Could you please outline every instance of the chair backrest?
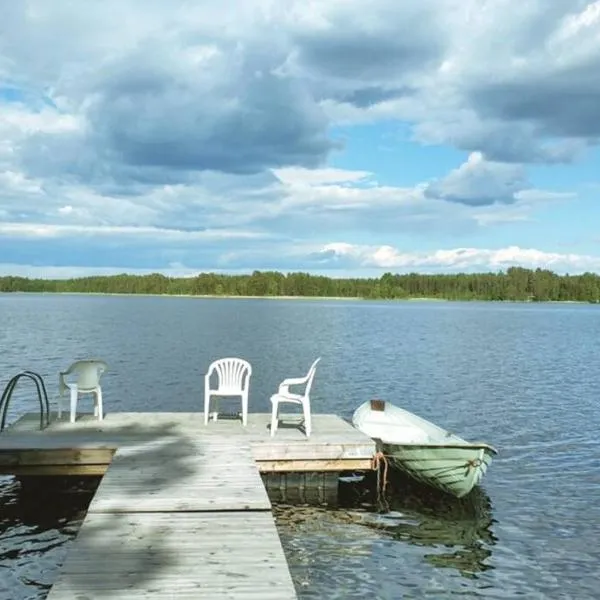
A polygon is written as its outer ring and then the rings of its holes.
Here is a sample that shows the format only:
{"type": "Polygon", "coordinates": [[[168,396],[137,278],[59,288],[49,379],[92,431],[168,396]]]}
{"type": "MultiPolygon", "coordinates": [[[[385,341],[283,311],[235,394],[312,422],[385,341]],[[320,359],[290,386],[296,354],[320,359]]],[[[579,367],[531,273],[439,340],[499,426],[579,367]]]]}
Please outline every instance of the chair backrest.
{"type": "Polygon", "coordinates": [[[317,365],[321,359],[321,357],[318,357],[311,366],[307,375],[307,381],[304,394],[305,397],[309,397],[315,374],[317,365]]]}
{"type": "Polygon", "coordinates": [[[91,390],[95,388],[99,385],[100,379],[103,374],[107,369],[107,365],[103,360],[90,359],[80,360],[75,362],[65,371],[65,375],[75,375],[78,389],[83,390],[91,390]]]}
{"type": "Polygon", "coordinates": [[[249,379],[252,373],[252,368],[249,362],[240,358],[228,357],[215,360],[209,367],[206,377],[209,380],[212,373],[216,371],[218,378],[218,389],[222,391],[234,392],[237,391],[245,391],[248,387],[249,383],[249,379]]]}

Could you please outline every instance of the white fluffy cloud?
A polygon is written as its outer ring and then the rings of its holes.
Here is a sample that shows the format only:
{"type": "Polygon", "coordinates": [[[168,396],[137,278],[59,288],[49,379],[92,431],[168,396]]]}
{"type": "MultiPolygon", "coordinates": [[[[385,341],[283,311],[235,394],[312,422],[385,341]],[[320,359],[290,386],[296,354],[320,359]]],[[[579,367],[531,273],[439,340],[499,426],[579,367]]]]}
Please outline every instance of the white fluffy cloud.
{"type": "Polygon", "coordinates": [[[343,263],[345,268],[360,267],[407,272],[413,270],[428,272],[435,272],[447,270],[456,271],[502,270],[514,266],[549,269],[558,272],[579,272],[600,270],[600,257],[567,253],[546,252],[535,249],[513,246],[497,249],[459,248],[418,253],[404,252],[390,246],[361,246],[344,243],[332,243],[324,246],[320,251],[323,263],[332,261],[343,263]]]}
{"type": "MultiPolygon", "coordinates": [[[[341,242],[331,242],[317,248],[300,244],[294,247],[280,248],[268,246],[261,250],[223,255],[221,263],[210,271],[230,273],[249,273],[258,262],[265,265],[264,269],[277,268],[285,272],[295,271],[300,263],[305,270],[334,277],[353,276],[360,274],[377,277],[388,271],[403,273],[415,272],[430,273],[499,271],[514,266],[549,269],[558,273],[600,272],[600,256],[542,251],[537,249],[512,246],[494,249],[470,248],[441,249],[428,252],[403,251],[391,246],[364,246],[341,242]]],[[[6,263],[0,263],[0,269],[3,274],[34,277],[57,278],[117,274],[124,271],[140,275],[158,272],[175,277],[188,277],[197,274],[198,269],[174,260],[157,269],[149,267],[93,266],[72,265],[66,266],[36,266],[6,263]]]]}

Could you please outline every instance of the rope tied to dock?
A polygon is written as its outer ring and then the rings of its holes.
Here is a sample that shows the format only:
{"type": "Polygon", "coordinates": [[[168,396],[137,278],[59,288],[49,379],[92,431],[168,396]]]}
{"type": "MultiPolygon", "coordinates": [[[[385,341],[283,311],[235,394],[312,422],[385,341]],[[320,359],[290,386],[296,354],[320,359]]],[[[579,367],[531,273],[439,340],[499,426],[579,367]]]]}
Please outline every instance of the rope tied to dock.
{"type": "Polygon", "coordinates": [[[376,452],[371,461],[372,469],[377,471],[377,500],[379,505],[384,507],[387,511],[387,502],[385,498],[385,495],[388,482],[388,461],[386,455],[381,451],[376,452]]]}

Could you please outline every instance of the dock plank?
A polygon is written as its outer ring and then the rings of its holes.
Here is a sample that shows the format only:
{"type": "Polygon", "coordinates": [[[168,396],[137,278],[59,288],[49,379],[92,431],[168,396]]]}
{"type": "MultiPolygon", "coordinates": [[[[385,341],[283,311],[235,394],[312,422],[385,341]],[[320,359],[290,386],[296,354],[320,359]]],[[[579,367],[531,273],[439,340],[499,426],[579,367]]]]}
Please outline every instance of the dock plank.
{"type": "Polygon", "coordinates": [[[88,512],[121,512],[200,511],[271,510],[271,504],[249,447],[221,442],[217,444],[197,441],[193,448],[162,445],[158,442],[118,449],[89,506],[88,512]]]}
{"type": "Polygon", "coordinates": [[[91,513],[87,516],[56,582],[48,595],[48,600],[77,600],[97,598],[126,599],[171,598],[252,599],[295,600],[297,596],[273,519],[269,512],[247,513],[141,513],[121,515],[91,513]]]}

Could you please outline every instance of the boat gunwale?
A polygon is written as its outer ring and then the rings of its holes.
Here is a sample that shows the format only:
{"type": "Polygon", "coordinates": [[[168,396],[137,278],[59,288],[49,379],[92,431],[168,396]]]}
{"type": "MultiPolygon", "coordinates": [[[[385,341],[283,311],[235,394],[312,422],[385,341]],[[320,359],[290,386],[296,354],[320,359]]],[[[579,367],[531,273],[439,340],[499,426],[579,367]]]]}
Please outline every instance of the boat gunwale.
{"type": "MultiPolygon", "coordinates": [[[[391,446],[414,448],[435,448],[458,449],[488,450],[494,455],[498,455],[498,450],[489,444],[479,441],[471,442],[463,438],[416,414],[397,406],[386,400],[384,405],[392,407],[391,414],[396,414],[401,413],[407,416],[410,420],[414,420],[413,425],[424,430],[435,430],[437,434],[435,437],[449,437],[449,443],[445,443],[441,441],[427,442],[406,442],[400,443],[384,439],[370,434],[355,423],[355,417],[358,412],[369,404],[369,401],[364,402],[355,411],[352,420],[352,425],[379,443],[391,446]]],[[[378,412],[369,407],[362,412],[367,413],[378,412]]]]}
{"type": "Polygon", "coordinates": [[[479,449],[489,450],[497,456],[498,452],[494,447],[484,443],[475,443],[465,442],[465,444],[451,443],[451,444],[419,442],[417,443],[401,443],[386,441],[380,438],[372,438],[378,440],[382,445],[410,448],[423,448],[466,449],[481,450],[479,449]]]}

